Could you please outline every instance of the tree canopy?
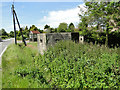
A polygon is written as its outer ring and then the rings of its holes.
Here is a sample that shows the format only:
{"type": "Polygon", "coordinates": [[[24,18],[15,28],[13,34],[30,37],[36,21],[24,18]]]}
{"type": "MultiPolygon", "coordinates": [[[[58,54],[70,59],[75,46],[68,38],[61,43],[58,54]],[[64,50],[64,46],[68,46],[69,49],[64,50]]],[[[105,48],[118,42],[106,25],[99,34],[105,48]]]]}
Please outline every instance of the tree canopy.
{"type": "MultiPolygon", "coordinates": [[[[32,25],[29,29],[29,31],[35,31],[39,29],[34,25],[32,25]]],[[[27,27],[26,28],[27,30],[27,27]]]]}
{"type": "Polygon", "coordinates": [[[3,36],[8,36],[8,34],[5,30],[5,29],[2,28],[0,31],[3,36]]]}
{"type": "Polygon", "coordinates": [[[46,29],[50,28],[50,26],[46,24],[44,27],[44,29],[46,29]]]}
{"type": "Polygon", "coordinates": [[[65,32],[67,29],[67,23],[60,23],[60,24],[57,30],[59,32],[65,32]]]}
{"type": "Polygon", "coordinates": [[[85,35],[87,30],[88,32],[88,27],[93,27],[97,32],[97,30],[101,31],[102,30],[106,32],[106,47],[108,44],[108,35],[113,28],[118,28],[120,27],[119,23],[120,25],[120,1],[118,2],[86,2],[85,4],[87,9],[88,9],[83,15],[79,15],[82,22],[80,22],[79,27],[79,29],[83,31],[85,35]]]}
{"type": "Polygon", "coordinates": [[[74,32],[75,27],[73,23],[70,23],[68,27],[69,32],[74,32]]]}

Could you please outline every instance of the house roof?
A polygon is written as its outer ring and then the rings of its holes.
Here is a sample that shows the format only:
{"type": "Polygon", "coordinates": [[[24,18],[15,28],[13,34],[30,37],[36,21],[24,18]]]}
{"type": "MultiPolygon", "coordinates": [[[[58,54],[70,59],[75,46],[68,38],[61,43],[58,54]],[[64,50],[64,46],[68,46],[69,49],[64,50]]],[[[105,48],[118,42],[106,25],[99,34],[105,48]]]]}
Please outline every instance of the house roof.
{"type": "Polygon", "coordinates": [[[40,32],[38,31],[30,31],[35,34],[40,34],[40,32]]]}

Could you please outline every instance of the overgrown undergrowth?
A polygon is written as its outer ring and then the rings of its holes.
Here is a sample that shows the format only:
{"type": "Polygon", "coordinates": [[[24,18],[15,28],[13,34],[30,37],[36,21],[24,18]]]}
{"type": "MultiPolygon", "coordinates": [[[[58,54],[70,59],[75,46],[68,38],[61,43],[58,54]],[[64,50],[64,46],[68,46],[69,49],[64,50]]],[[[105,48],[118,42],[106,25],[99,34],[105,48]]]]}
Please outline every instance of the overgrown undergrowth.
{"type": "Polygon", "coordinates": [[[43,56],[39,54],[38,55],[37,49],[36,49],[29,47],[23,47],[22,45],[18,46],[14,45],[10,45],[4,54],[2,58],[3,75],[2,76],[2,87],[5,88],[119,88],[120,86],[120,58],[119,53],[118,55],[119,50],[118,48],[112,49],[107,48],[103,46],[84,44],[77,44],[71,41],[59,41],[54,47],[50,47],[47,51],[43,56]]]}

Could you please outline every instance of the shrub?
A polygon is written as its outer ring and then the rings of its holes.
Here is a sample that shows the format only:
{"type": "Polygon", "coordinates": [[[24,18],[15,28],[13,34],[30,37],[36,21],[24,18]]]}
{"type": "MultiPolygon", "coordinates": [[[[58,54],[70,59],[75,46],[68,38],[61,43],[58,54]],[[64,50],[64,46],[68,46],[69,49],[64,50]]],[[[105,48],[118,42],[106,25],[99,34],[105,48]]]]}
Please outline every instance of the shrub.
{"type": "Polygon", "coordinates": [[[49,75],[50,74],[51,83],[49,84],[53,87],[60,88],[97,88],[114,88],[112,87],[118,88],[119,86],[120,79],[119,74],[119,65],[117,61],[118,54],[112,49],[109,49],[104,47],[89,45],[81,45],[70,42],[66,41],[68,42],[61,42],[57,43],[54,47],[49,48],[45,53],[43,57],[43,60],[40,60],[40,68],[42,68],[45,70],[44,73],[45,75],[49,75]]]}
{"type": "Polygon", "coordinates": [[[15,87],[22,88],[20,87],[29,88],[120,88],[120,72],[119,67],[120,69],[119,63],[120,65],[119,49],[115,48],[114,50],[113,48],[109,49],[102,45],[102,46],[84,43],[84,44],[75,43],[71,41],[58,41],[60,42],[56,43],[54,47],[49,47],[47,51],[42,55],[38,54],[34,50],[27,47],[23,47],[15,46],[9,47],[3,56],[3,87],[11,88],[12,87],[17,88],[15,87]],[[14,50],[14,55],[9,53],[13,52],[14,50]]]}
{"type": "Polygon", "coordinates": [[[4,39],[8,38],[8,36],[3,36],[2,34],[1,38],[4,39]]]}

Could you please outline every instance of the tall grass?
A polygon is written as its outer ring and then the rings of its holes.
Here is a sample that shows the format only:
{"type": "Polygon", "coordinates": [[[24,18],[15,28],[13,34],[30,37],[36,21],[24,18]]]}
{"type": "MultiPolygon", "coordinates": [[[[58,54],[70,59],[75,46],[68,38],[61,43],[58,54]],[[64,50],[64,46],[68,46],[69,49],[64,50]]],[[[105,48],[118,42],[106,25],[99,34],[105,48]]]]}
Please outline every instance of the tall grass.
{"type": "Polygon", "coordinates": [[[0,73],[0,89],[2,89],[2,67],[0,63],[0,70],[1,68],[0,73]]]}
{"type": "Polygon", "coordinates": [[[0,71],[0,89],[2,89],[2,71],[0,71]]]}
{"type": "Polygon", "coordinates": [[[33,65],[34,62],[33,59],[38,53],[36,49],[35,50],[28,47],[24,47],[23,45],[17,45],[19,46],[14,45],[10,45],[5,52],[2,58],[3,77],[2,78],[3,84],[2,82],[3,87],[9,88],[10,87],[14,88],[14,87],[18,88],[16,87],[29,87],[25,85],[27,84],[25,83],[29,80],[26,80],[26,82],[24,82],[25,80],[19,78],[18,76],[14,75],[14,73],[16,69],[24,66],[33,67],[34,63],[33,65]],[[14,85],[13,83],[14,81],[14,85]]]}
{"type": "Polygon", "coordinates": [[[37,51],[37,49],[32,48],[28,47],[24,47],[21,45],[18,46],[14,45],[10,45],[4,54],[2,58],[3,58],[2,66],[3,68],[3,75],[2,82],[3,88],[54,88],[119,88],[120,84],[120,79],[119,74],[120,76],[120,69],[119,71],[120,65],[120,59],[119,52],[118,48],[113,49],[113,48],[110,49],[103,46],[88,44],[77,44],[71,41],[60,41],[54,46],[49,48],[44,54],[45,55],[40,55],[37,51]]]}

